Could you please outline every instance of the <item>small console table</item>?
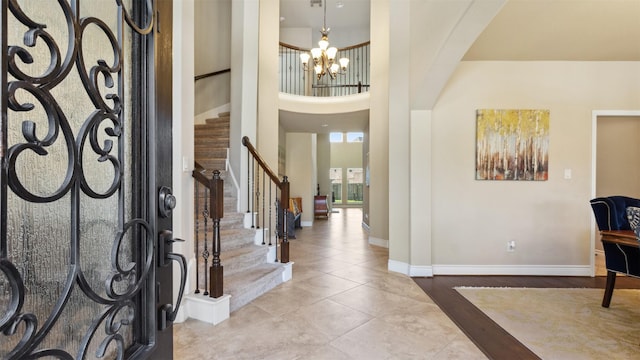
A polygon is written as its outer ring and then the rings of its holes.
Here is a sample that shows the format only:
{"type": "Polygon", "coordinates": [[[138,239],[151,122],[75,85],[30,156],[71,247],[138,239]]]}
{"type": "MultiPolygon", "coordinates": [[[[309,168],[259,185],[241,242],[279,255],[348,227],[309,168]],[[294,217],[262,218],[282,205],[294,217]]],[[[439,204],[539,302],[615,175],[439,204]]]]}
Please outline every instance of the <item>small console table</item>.
{"type": "Polygon", "coordinates": [[[325,195],[317,195],[315,196],[314,197],[314,217],[324,217],[328,218],[329,214],[328,209],[327,196],[325,195]]]}

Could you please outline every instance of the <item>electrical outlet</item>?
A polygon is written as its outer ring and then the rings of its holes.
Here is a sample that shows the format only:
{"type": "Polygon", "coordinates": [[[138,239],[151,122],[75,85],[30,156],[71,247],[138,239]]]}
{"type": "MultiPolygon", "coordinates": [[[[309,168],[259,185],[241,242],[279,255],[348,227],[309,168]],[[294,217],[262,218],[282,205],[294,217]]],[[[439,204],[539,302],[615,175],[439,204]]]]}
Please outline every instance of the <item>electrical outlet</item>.
{"type": "Polygon", "coordinates": [[[507,242],[507,251],[510,252],[514,252],[515,250],[516,245],[516,241],[515,240],[511,240],[507,242]]]}

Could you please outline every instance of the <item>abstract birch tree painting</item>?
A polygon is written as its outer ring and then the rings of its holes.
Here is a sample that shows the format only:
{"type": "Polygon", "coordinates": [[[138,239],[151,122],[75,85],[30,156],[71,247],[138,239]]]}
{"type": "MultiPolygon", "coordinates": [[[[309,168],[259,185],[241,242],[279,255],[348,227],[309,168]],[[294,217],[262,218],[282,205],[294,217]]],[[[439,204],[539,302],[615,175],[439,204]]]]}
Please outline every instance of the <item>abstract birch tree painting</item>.
{"type": "Polygon", "coordinates": [[[477,128],[476,180],[527,180],[544,181],[548,179],[549,118],[549,110],[511,110],[479,109],[476,114],[477,128]]]}

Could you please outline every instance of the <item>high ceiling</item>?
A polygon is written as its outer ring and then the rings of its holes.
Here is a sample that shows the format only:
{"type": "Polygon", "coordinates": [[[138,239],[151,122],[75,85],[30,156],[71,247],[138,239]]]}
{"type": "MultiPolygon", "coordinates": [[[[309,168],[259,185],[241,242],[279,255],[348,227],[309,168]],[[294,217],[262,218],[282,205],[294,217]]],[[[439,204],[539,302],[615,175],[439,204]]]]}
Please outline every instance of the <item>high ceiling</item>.
{"type": "MultiPolygon", "coordinates": [[[[339,27],[369,28],[370,21],[369,17],[370,13],[370,0],[321,0],[326,1],[327,7],[327,26],[332,28],[339,27]]],[[[281,27],[292,28],[321,28],[323,24],[324,9],[318,5],[311,6],[311,3],[317,3],[319,0],[280,0],[280,7],[281,27]]]]}
{"type": "MultiPolygon", "coordinates": [[[[502,10],[485,29],[462,59],[468,61],[496,60],[515,61],[640,61],[640,0],[508,0],[502,10]]],[[[356,25],[369,27],[370,0],[327,0],[327,25],[331,27],[346,27],[356,25]],[[342,8],[335,7],[338,2],[343,4],[342,8]]],[[[317,28],[321,26],[323,8],[317,6],[311,7],[309,2],[314,0],[281,0],[281,27],[308,27],[317,28]]],[[[281,114],[282,118],[288,126],[295,126],[296,122],[286,114],[281,114]]],[[[323,120],[319,119],[308,119],[303,124],[312,124],[316,129],[323,120]]],[[[453,0],[426,0],[430,1],[455,1],[453,0]]],[[[331,131],[331,127],[324,127],[327,131],[331,131]]],[[[346,116],[342,121],[349,121],[346,116]]]]}
{"type": "Polygon", "coordinates": [[[604,61],[640,61],[640,0],[509,0],[500,12],[478,38],[469,50],[463,60],[514,60],[518,61],[535,60],[604,61]]]}

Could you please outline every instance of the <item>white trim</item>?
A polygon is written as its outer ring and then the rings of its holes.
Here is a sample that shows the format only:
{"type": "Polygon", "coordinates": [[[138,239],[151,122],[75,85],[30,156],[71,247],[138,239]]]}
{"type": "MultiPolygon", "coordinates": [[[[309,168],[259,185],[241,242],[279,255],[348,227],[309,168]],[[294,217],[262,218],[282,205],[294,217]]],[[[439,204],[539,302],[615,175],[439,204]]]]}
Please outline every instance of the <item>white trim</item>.
{"type": "MultiPolygon", "coordinates": [[[[599,116],[640,116],[640,110],[592,110],[592,118],[591,165],[591,199],[596,198],[596,167],[597,145],[597,122],[599,116]]],[[[588,276],[595,277],[595,259],[596,229],[595,217],[591,214],[590,219],[590,272],[588,276]]]]}
{"type": "Polygon", "coordinates": [[[382,239],[370,236],[369,237],[368,242],[370,243],[369,244],[386,248],[389,248],[389,240],[382,239]]]}
{"type": "Polygon", "coordinates": [[[300,222],[301,227],[312,227],[313,225],[313,221],[301,221],[301,224],[300,222]]]}
{"type": "Polygon", "coordinates": [[[508,275],[531,276],[591,276],[591,267],[587,265],[433,265],[433,275],[508,275]]]}
{"type": "Polygon", "coordinates": [[[400,273],[402,274],[409,275],[410,269],[409,265],[406,263],[394,260],[389,259],[388,262],[388,270],[394,272],[400,273]]]}
{"type": "Polygon", "coordinates": [[[284,270],[282,274],[282,283],[290,281],[292,278],[292,269],[294,262],[289,262],[285,264],[283,264],[284,270]]]}
{"type": "Polygon", "coordinates": [[[184,305],[189,318],[195,319],[214,325],[224,321],[229,318],[230,310],[229,306],[231,295],[225,294],[218,298],[213,298],[205,296],[192,294],[189,294],[184,297],[184,305]]]}
{"type": "Polygon", "coordinates": [[[227,148],[226,150],[225,169],[230,177],[232,181],[234,187],[236,191],[236,210],[239,212],[243,212],[241,211],[240,198],[241,198],[240,187],[238,183],[232,168],[230,165],[230,155],[229,157],[230,148],[227,148]]]}
{"type": "Polygon", "coordinates": [[[406,263],[394,260],[388,259],[388,270],[394,272],[403,274],[412,277],[433,277],[433,271],[432,266],[413,266],[406,263]]]}
{"type": "Polygon", "coordinates": [[[368,224],[367,224],[363,221],[361,224],[362,228],[366,230],[364,231],[370,232],[370,228],[368,224]]]}
{"type": "Polygon", "coordinates": [[[409,269],[409,276],[414,277],[432,277],[433,275],[433,270],[432,266],[410,266],[409,269]]]}
{"type": "Polygon", "coordinates": [[[335,114],[369,110],[370,108],[370,95],[368,91],[363,93],[336,97],[322,97],[304,96],[282,93],[278,93],[279,101],[279,109],[286,111],[310,114],[335,114]]]}

